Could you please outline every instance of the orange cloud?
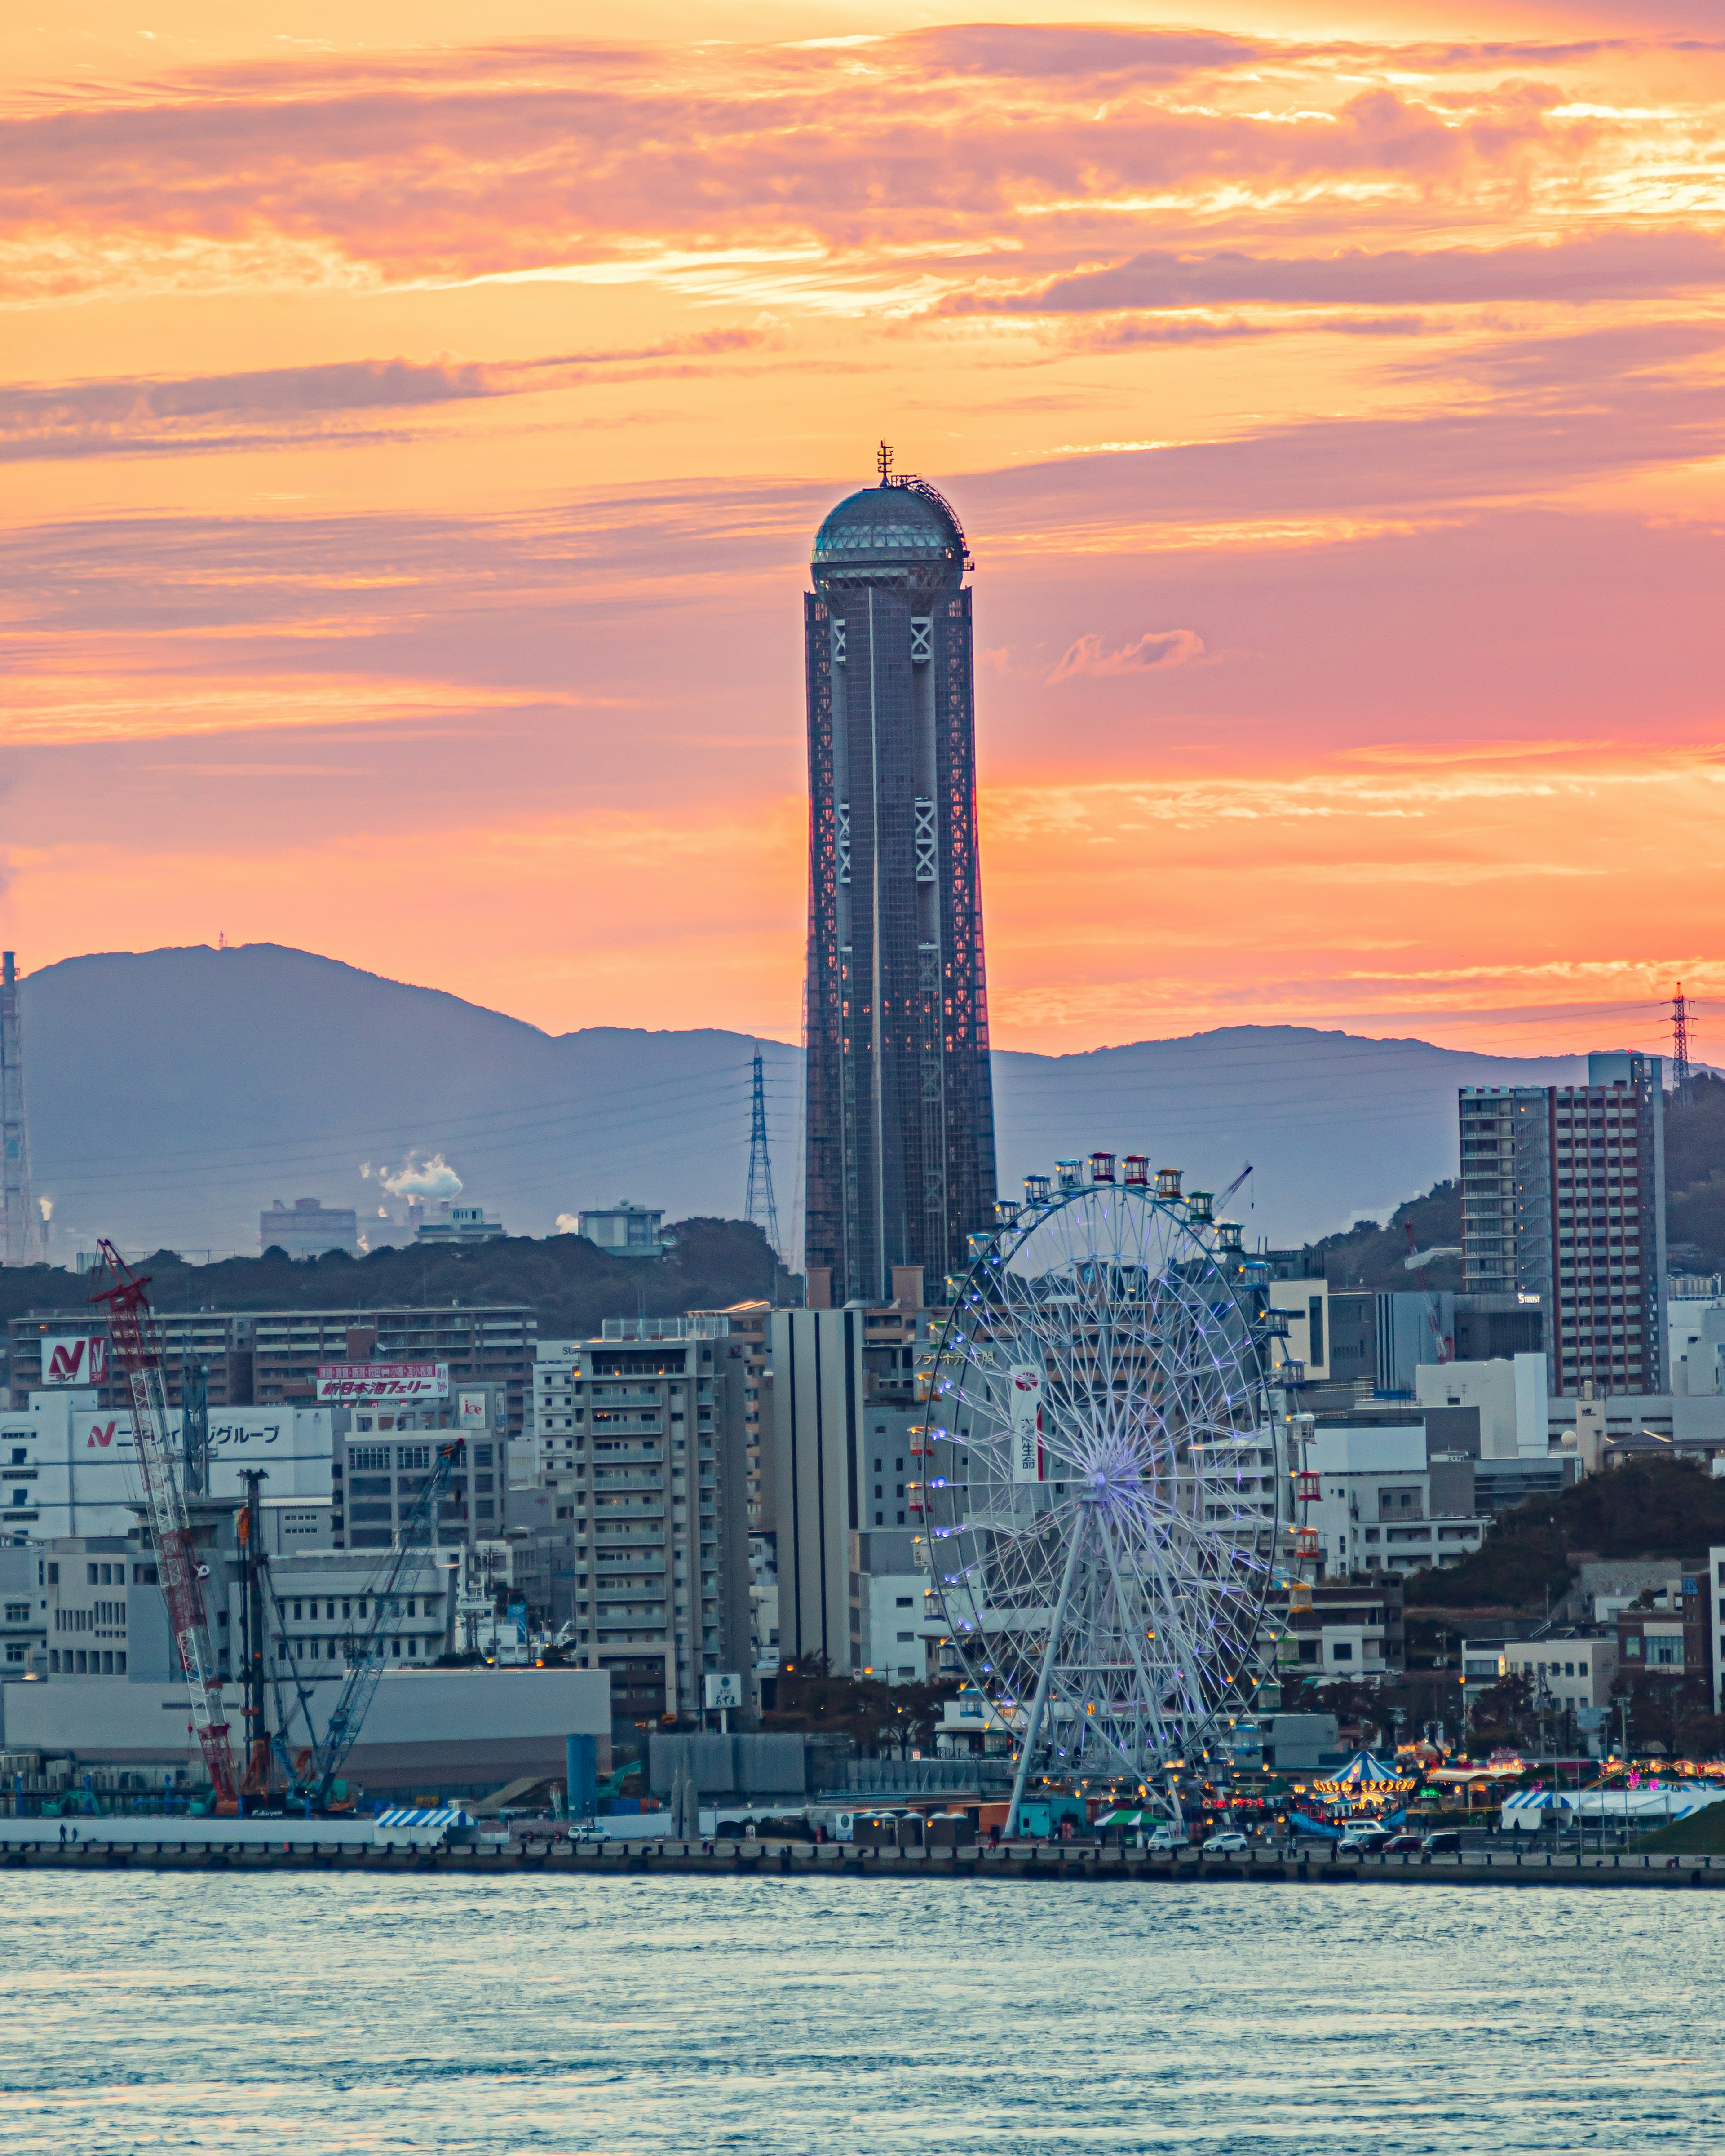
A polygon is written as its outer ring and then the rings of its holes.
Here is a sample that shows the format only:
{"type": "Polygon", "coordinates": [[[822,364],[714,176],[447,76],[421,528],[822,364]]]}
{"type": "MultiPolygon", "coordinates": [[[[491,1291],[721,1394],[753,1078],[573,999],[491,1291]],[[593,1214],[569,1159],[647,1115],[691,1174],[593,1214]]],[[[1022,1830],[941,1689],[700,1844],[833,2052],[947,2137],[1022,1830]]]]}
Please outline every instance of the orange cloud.
{"type": "Polygon", "coordinates": [[[1093,634],[1082,636],[1071,644],[1047,678],[1050,686],[1083,676],[1101,679],[1184,665],[1204,655],[1204,640],[1190,629],[1146,631],[1137,641],[1114,649],[1105,649],[1102,639],[1093,634]]]}

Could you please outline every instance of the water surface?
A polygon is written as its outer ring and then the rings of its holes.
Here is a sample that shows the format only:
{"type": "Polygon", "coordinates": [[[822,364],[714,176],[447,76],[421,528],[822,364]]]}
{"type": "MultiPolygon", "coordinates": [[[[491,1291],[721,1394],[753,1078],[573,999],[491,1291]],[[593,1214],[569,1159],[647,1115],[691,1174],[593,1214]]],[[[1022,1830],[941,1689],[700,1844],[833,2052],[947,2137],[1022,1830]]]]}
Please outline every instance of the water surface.
{"type": "Polygon", "coordinates": [[[1725,2057],[1717,2003],[1725,1896],[1422,1886],[1111,1885],[655,1878],[565,1880],[0,1874],[0,2146],[11,2156],[126,2156],[160,2148],[285,2156],[425,2150],[444,2156],[692,2156],[744,2149],[752,2156],[1077,2156],[1077,2152],[1194,2151],[1206,2156],[1481,2156],[1481,2152],[1725,2150],[1725,2057]]]}

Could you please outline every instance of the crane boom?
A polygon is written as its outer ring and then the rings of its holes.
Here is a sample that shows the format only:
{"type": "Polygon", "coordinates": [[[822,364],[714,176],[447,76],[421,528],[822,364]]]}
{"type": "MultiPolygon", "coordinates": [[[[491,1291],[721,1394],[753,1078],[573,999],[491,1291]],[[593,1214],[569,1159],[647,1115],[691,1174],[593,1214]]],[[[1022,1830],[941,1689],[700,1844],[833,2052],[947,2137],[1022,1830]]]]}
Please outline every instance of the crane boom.
{"type": "Polygon", "coordinates": [[[436,1464],[412,1508],[400,1523],[396,1546],[363,1591],[372,1604],[367,1630],[351,1650],[349,1666],[321,1740],[316,1739],[301,1789],[320,1810],[328,1804],[331,1784],[357,1740],[387,1661],[384,1620],[410,1560],[422,1558],[442,1497],[465,1448],[459,1440],[439,1447],[436,1464]]]}
{"type": "Polygon", "coordinates": [[[115,1285],[90,1298],[108,1305],[112,1348],[126,1375],[131,1398],[135,1442],[151,1538],[175,1648],[188,1686],[193,1721],[218,1807],[236,1805],[235,1779],[217,1661],[202,1582],[209,1573],[195,1550],[185,1497],[173,1459],[168,1430],[168,1404],[162,1346],[146,1295],[147,1277],[135,1276],[110,1242],[103,1238],[98,1245],[115,1285]]]}

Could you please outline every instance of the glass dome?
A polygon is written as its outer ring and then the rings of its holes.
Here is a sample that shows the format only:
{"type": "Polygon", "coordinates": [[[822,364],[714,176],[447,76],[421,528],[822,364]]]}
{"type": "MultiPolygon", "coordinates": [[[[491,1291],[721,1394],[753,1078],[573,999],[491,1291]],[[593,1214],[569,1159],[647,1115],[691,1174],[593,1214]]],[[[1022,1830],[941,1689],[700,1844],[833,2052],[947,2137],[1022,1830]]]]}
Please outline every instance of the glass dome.
{"type": "Polygon", "coordinates": [[[860,491],[836,505],[821,525],[813,548],[812,566],[817,583],[912,583],[933,591],[957,589],[966,566],[965,541],[956,519],[938,497],[913,484],[894,482],[860,491]]]}

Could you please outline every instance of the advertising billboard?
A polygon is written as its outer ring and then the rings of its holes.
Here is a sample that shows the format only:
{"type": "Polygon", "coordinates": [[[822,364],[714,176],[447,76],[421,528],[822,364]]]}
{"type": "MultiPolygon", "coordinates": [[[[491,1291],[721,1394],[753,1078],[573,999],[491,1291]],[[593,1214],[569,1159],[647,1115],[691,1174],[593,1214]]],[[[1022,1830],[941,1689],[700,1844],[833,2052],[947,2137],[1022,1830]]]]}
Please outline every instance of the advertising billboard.
{"type": "Polygon", "coordinates": [[[1015,1483],[1034,1483],[1045,1480],[1045,1461],[1041,1424],[1042,1371],[1032,1364],[1014,1365],[1008,1373],[1009,1413],[1011,1435],[1013,1480],[1015,1483]]]}
{"type": "Polygon", "coordinates": [[[458,1424],[462,1427],[484,1429],[487,1424],[488,1395],[485,1392],[462,1390],[458,1396],[458,1424]]]}
{"type": "Polygon", "coordinates": [[[449,1393],[449,1365],[442,1363],[431,1363],[373,1362],[342,1363],[318,1366],[316,1396],[320,1404],[388,1401],[422,1401],[446,1399],[449,1393]]]}
{"type": "Polygon", "coordinates": [[[44,1386],[97,1387],[107,1380],[108,1339],[105,1333],[79,1332],[44,1336],[41,1342],[41,1382],[44,1386]]]}

